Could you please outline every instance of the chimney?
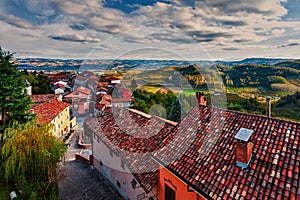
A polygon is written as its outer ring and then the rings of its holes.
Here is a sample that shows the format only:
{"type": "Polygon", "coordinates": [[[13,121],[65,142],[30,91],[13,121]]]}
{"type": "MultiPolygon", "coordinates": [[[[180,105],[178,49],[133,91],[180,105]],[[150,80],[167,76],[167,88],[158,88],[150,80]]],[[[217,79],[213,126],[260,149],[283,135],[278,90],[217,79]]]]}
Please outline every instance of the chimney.
{"type": "Polygon", "coordinates": [[[62,102],[63,98],[62,94],[58,94],[57,99],[57,100],[62,102]]]}
{"type": "Polygon", "coordinates": [[[267,117],[271,117],[271,97],[267,96],[266,99],[266,113],[267,117]]]}
{"type": "Polygon", "coordinates": [[[247,168],[251,160],[252,155],[253,143],[249,141],[250,138],[253,132],[253,130],[242,128],[241,128],[235,136],[236,142],[236,153],[235,151],[236,159],[236,165],[242,168],[242,169],[247,168]]]}
{"type": "Polygon", "coordinates": [[[205,94],[199,91],[197,91],[196,94],[196,99],[198,104],[205,106],[207,105],[206,98],[204,95],[205,94]]]}

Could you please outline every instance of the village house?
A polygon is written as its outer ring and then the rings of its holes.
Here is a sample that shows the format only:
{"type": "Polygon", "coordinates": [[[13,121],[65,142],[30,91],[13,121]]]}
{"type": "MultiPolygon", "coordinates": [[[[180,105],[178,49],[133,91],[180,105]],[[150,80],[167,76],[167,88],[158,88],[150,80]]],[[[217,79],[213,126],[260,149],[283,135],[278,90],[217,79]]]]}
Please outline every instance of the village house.
{"type": "Polygon", "coordinates": [[[249,114],[221,109],[220,108],[197,105],[189,113],[167,136],[154,151],[153,158],[160,164],[158,192],[160,200],[191,199],[191,200],[206,199],[300,199],[300,180],[299,176],[300,160],[300,148],[299,144],[300,134],[300,125],[299,123],[257,115],[249,114]]]}
{"type": "Polygon", "coordinates": [[[151,124],[151,120],[158,118],[130,109],[119,109],[111,107],[111,114],[104,113],[96,119],[87,121],[86,129],[93,134],[93,166],[102,173],[115,185],[117,190],[127,199],[153,199],[170,200],[193,199],[197,200],[204,199],[300,199],[300,147],[299,143],[300,135],[300,123],[264,116],[231,111],[206,105],[206,100],[202,93],[196,93],[198,104],[194,107],[180,123],[165,122],[169,127],[164,127],[151,124]],[[148,131],[152,130],[161,130],[153,137],[148,131]],[[150,134],[152,137],[142,137],[150,134]]]}
{"type": "Polygon", "coordinates": [[[155,116],[151,116],[133,109],[124,109],[110,108],[111,112],[103,114],[97,118],[92,118],[85,121],[84,128],[85,132],[92,135],[93,166],[108,179],[125,199],[157,199],[158,165],[155,161],[151,159],[150,153],[166,136],[169,133],[176,123],[165,120],[155,116]]]}
{"type": "Polygon", "coordinates": [[[71,111],[73,114],[74,115],[83,115],[88,113],[89,111],[91,96],[91,90],[88,88],[81,86],[79,86],[73,91],[65,95],[64,98],[65,101],[71,104],[71,111]]]}
{"type": "Polygon", "coordinates": [[[114,107],[124,108],[128,108],[133,106],[133,98],[112,98],[111,101],[111,106],[114,107]]]}
{"type": "Polygon", "coordinates": [[[62,81],[68,83],[72,81],[72,77],[71,73],[67,72],[58,72],[60,73],[50,74],[45,74],[48,78],[50,81],[50,82],[54,83],[60,81],[62,81]]]}
{"type": "Polygon", "coordinates": [[[33,104],[32,107],[35,107],[43,103],[48,102],[53,99],[60,101],[62,101],[62,95],[60,94],[38,94],[36,95],[32,95],[30,96],[32,100],[33,104]]]}
{"type": "Polygon", "coordinates": [[[54,135],[58,137],[62,137],[71,130],[73,129],[73,128],[76,124],[76,118],[70,116],[70,104],[54,99],[53,99],[49,101],[41,104],[33,108],[32,111],[37,115],[37,119],[39,123],[48,123],[52,126],[52,130],[51,130],[53,134],[54,135]]]}
{"type": "Polygon", "coordinates": [[[96,74],[92,73],[94,72],[88,71],[84,71],[80,72],[80,74],[78,74],[75,80],[75,85],[79,86],[88,87],[88,81],[92,81],[96,83],[97,83],[98,79],[96,75],[96,74]]]}

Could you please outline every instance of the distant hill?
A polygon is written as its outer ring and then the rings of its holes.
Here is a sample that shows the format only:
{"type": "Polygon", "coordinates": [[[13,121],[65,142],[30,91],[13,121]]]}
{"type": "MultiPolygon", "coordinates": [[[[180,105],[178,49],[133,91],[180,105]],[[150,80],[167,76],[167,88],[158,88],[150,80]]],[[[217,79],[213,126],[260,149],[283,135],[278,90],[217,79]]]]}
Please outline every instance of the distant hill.
{"type": "Polygon", "coordinates": [[[224,82],[227,86],[240,87],[263,87],[268,89],[272,89],[272,85],[277,87],[283,85],[292,84],[299,87],[300,85],[297,80],[300,80],[300,70],[278,66],[263,65],[253,64],[247,64],[245,65],[240,65],[235,67],[231,67],[219,65],[218,69],[222,74],[224,82]]]}
{"type": "Polygon", "coordinates": [[[269,65],[274,65],[278,63],[289,61],[291,61],[291,59],[273,58],[246,58],[246,59],[238,61],[216,61],[216,63],[219,63],[223,65],[230,66],[235,66],[249,64],[269,65]]]}
{"type": "Polygon", "coordinates": [[[295,60],[291,61],[288,61],[277,63],[276,66],[280,66],[289,68],[293,68],[299,70],[300,70],[300,60],[295,60]]]}
{"type": "Polygon", "coordinates": [[[227,66],[236,66],[248,64],[273,65],[279,63],[287,63],[292,62],[295,60],[277,58],[279,59],[267,58],[247,58],[243,60],[237,61],[219,61],[205,60],[199,61],[177,60],[124,60],[102,59],[62,59],[40,58],[17,58],[17,62],[20,69],[35,70],[45,70],[49,71],[56,70],[94,70],[96,69],[101,70],[106,69],[110,70],[119,69],[158,69],[163,67],[174,66],[186,66],[196,64],[203,67],[209,67],[215,64],[221,64],[227,66]]]}
{"type": "Polygon", "coordinates": [[[295,120],[300,121],[300,92],[297,92],[297,93],[283,97],[277,102],[272,106],[272,115],[274,115],[274,117],[278,117],[291,119],[295,120]]]}

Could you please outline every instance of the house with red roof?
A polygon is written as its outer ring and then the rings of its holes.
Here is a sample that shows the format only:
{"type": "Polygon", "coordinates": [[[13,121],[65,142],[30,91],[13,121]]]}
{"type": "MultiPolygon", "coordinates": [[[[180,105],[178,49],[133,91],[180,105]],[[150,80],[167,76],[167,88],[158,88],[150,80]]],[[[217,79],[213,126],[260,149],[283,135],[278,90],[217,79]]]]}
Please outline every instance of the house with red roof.
{"type": "Polygon", "coordinates": [[[52,99],[49,101],[41,104],[33,108],[33,112],[37,115],[37,119],[39,123],[49,123],[52,127],[52,131],[55,136],[60,137],[64,136],[64,134],[68,133],[76,124],[76,118],[71,118],[70,113],[70,104],[54,99],[52,99]]]}
{"type": "Polygon", "coordinates": [[[129,98],[122,97],[124,98],[112,98],[111,101],[111,106],[114,107],[124,108],[128,108],[133,106],[133,97],[129,98]]]}
{"type": "Polygon", "coordinates": [[[49,101],[53,99],[55,99],[61,101],[62,101],[62,95],[60,94],[39,94],[35,95],[32,95],[30,96],[32,100],[33,104],[34,107],[41,104],[49,101]]]}
{"type": "Polygon", "coordinates": [[[88,88],[81,86],[79,86],[73,91],[69,93],[64,96],[65,101],[71,104],[71,112],[75,115],[83,115],[89,112],[89,109],[91,97],[91,90],[88,88]]]}
{"type": "Polygon", "coordinates": [[[58,72],[60,73],[50,74],[46,74],[46,75],[50,81],[51,82],[63,81],[64,82],[69,82],[71,78],[71,74],[67,72],[58,72]]]}
{"type": "Polygon", "coordinates": [[[188,114],[163,140],[155,149],[152,154],[152,158],[160,165],[158,189],[158,199],[164,200],[195,199],[288,199],[300,199],[300,147],[299,143],[300,139],[300,123],[293,122],[264,116],[249,114],[200,105],[196,105],[188,114]]]}
{"type": "Polygon", "coordinates": [[[151,159],[151,153],[170,132],[176,123],[165,120],[161,118],[143,113],[133,109],[124,109],[112,108],[110,113],[106,112],[102,115],[96,118],[91,118],[85,121],[84,126],[84,131],[92,136],[93,166],[108,179],[125,199],[157,199],[158,195],[157,185],[159,178],[158,163],[151,159]]]}

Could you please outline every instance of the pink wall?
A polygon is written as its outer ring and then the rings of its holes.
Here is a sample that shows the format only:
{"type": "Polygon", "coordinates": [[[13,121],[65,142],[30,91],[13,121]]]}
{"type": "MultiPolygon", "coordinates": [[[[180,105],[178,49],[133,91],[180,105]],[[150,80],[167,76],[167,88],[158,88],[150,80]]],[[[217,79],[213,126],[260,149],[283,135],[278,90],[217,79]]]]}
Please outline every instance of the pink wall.
{"type": "Polygon", "coordinates": [[[126,198],[127,197],[130,199],[137,199],[137,195],[145,194],[145,198],[148,199],[152,196],[155,199],[157,199],[157,187],[154,187],[147,195],[142,187],[141,187],[136,179],[137,184],[135,189],[132,188],[131,182],[134,178],[127,166],[124,163],[124,168],[122,168],[122,162],[120,157],[115,154],[116,153],[111,154],[111,150],[100,140],[96,138],[99,137],[94,135],[93,140],[93,147],[94,167],[111,181],[120,194],[126,198]],[[117,187],[117,181],[119,182],[121,187],[117,187]],[[102,164],[101,166],[100,161],[102,164]]]}

